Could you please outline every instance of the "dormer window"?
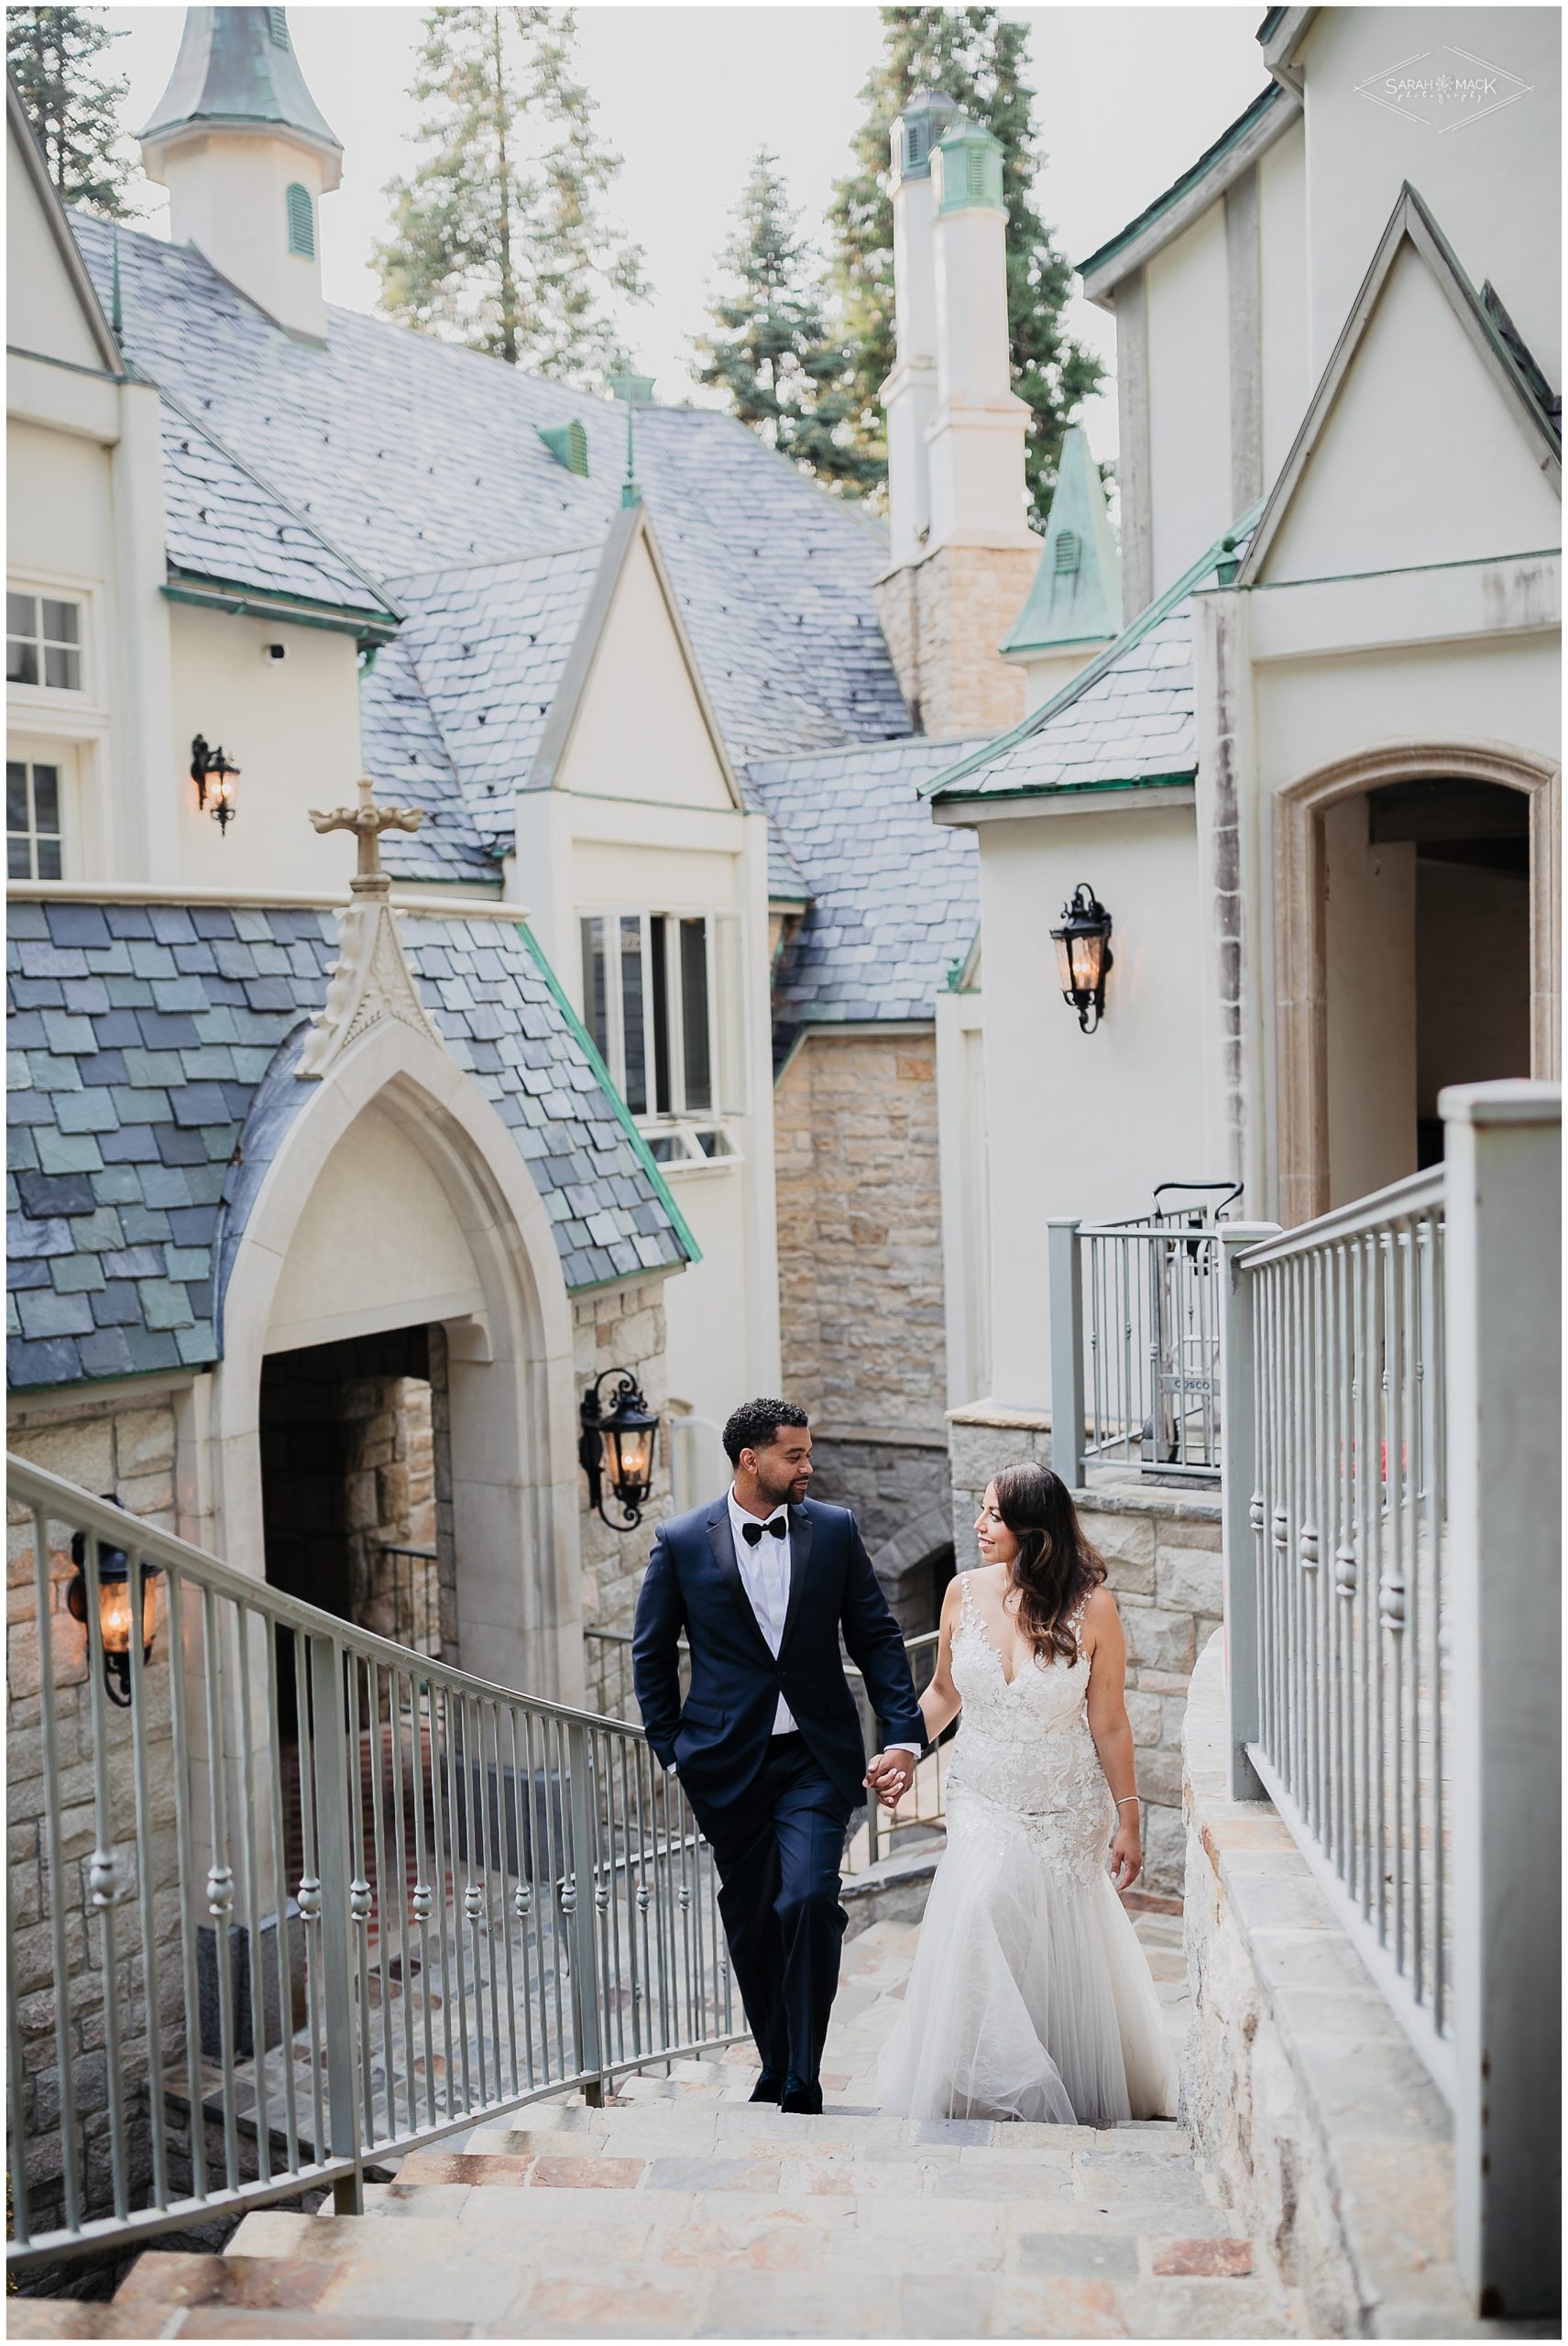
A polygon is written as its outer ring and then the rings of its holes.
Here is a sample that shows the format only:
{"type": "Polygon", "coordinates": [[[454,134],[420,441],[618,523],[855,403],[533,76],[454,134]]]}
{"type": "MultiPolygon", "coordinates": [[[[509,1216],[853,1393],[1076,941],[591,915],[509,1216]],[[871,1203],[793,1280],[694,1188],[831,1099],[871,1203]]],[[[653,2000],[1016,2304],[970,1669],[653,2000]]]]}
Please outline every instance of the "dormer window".
{"type": "Polygon", "coordinates": [[[82,606],[75,600],[11,591],[7,595],[7,684],[80,693],[82,689],[82,606]]]}
{"type": "Polygon", "coordinates": [[[315,258],[315,239],[313,204],[308,189],[300,182],[292,182],[286,191],[288,248],[291,254],[309,259],[315,258]]]}

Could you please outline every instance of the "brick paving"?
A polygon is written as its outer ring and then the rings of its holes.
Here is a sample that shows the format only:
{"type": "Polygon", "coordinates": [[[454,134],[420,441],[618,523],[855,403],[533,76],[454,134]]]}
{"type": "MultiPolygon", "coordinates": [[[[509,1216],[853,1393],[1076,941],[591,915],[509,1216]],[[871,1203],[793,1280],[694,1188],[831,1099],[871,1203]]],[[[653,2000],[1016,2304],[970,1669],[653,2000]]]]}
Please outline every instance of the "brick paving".
{"type": "MultiPolygon", "coordinates": [[[[819,2118],[789,2117],[746,2101],[755,2072],[745,2049],[623,2080],[615,2104],[598,2110],[574,2100],[534,2104],[406,2157],[394,2181],[367,2187],[362,2220],[263,2209],[246,2218],[224,2255],[144,2253],[110,2306],[12,2301],[13,2336],[307,2337],[1284,2337],[1298,2334],[1295,2310],[1259,2242],[1242,2237],[1180,2127],[1150,2121],[1110,2129],[902,2120],[875,2110],[874,2065],[914,1956],[914,1925],[878,1924],[850,1943],[825,2069],[828,2106],[819,2118]]],[[[1154,1912],[1137,1917],[1175,2036],[1186,2021],[1178,1918],[1154,1912]]]]}

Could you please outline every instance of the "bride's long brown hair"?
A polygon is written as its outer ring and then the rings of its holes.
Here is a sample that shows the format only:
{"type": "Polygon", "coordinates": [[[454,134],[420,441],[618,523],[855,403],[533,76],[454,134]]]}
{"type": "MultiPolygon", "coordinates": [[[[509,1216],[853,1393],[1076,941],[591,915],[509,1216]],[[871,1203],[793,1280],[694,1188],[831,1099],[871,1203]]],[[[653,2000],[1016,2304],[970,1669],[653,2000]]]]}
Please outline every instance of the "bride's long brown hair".
{"type": "Polygon", "coordinates": [[[1017,1620],[1039,1660],[1058,1655],[1069,1663],[1077,1659],[1078,1646],[1067,1620],[1085,1595],[1106,1581],[1107,1566],[1084,1536],[1069,1489],[1056,1474],[1036,1463],[1026,1462],[1003,1468],[992,1479],[998,1512],[1019,1546],[1008,1568],[1011,1585],[1021,1593],[1017,1620]]]}

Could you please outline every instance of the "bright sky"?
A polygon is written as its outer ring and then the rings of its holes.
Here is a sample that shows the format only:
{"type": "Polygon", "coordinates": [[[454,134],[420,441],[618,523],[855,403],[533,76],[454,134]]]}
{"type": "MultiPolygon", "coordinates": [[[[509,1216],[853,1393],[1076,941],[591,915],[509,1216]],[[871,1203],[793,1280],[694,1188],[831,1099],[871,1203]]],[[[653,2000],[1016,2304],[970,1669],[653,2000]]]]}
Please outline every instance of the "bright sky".
{"type": "MultiPolygon", "coordinates": [[[[820,224],[860,117],[859,92],[881,46],[877,9],[860,5],[600,6],[578,6],[581,75],[598,101],[601,132],[626,159],[613,202],[646,250],[655,299],[627,320],[628,337],[663,401],[691,396],[690,337],[705,326],[707,292],[749,164],[761,146],[777,154],[809,226],[820,224]]],[[[1010,10],[1031,28],[1041,212],[1070,261],[1085,256],[1162,191],[1250,102],[1266,82],[1255,38],[1260,7],[1101,6],[1010,10]]],[[[376,306],[370,249],[387,227],[386,181],[410,166],[415,107],[408,93],[424,12],[414,6],[311,5],[290,8],[295,47],[315,99],[345,147],[344,184],[323,206],[323,273],[328,300],[361,310],[376,306]]],[[[162,93],[179,43],[182,9],[141,5],[108,8],[117,70],[129,77],[127,127],[140,127],[162,93]]],[[[1075,295],[1070,329],[1114,367],[1113,321],[1075,295]]],[[[1085,413],[1092,447],[1102,459],[1116,454],[1114,394],[1108,389],[1085,413]]],[[[144,183],[148,228],[167,234],[167,196],[144,183]]]]}

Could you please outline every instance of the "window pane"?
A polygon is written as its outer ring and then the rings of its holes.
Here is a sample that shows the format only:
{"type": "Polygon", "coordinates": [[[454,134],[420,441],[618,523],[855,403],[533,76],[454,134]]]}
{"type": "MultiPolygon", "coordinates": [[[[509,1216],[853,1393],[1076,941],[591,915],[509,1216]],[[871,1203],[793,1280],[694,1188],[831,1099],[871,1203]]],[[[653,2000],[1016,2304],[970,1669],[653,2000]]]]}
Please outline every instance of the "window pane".
{"type": "Polygon", "coordinates": [[[79,644],[79,607],[73,602],[45,598],[42,605],[43,618],[42,634],[47,641],[70,645],[79,644]]]}
{"type": "Polygon", "coordinates": [[[11,880],[32,878],[30,843],[27,837],[9,836],[7,841],[7,875],[11,880]]]}
{"type": "Polygon", "coordinates": [[[36,828],[41,833],[58,833],[60,829],[58,768],[46,764],[36,764],[33,768],[33,789],[36,828]]]}
{"type": "Polygon", "coordinates": [[[653,916],[651,921],[651,949],[656,1108],[661,1114],[671,1112],[670,1027],[669,1019],[667,950],[668,919],[664,916],[653,916]]]}
{"type": "Polygon", "coordinates": [[[8,592],[6,600],[8,633],[28,636],[37,634],[37,609],[36,599],[28,595],[8,592]]]}
{"type": "Polygon", "coordinates": [[[6,682],[35,685],[38,682],[37,649],[33,643],[7,638],[6,682]]]}
{"type": "Polygon", "coordinates": [[[687,917],[680,922],[681,954],[682,1025],[685,1063],[685,1108],[696,1113],[712,1110],[712,1090],[707,958],[706,920],[687,917]]]}
{"type": "Polygon", "coordinates": [[[627,1106],[634,1113],[648,1113],[647,1051],[643,992],[641,916],[632,915],[620,918],[620,981],[624,1057],[623,1092],[627,1106]]]}
{"type": "Polygon", "coordinates": [[[60,844],[58,839],[40,839],[38,843],[38,878],[44,880],[62,878],[60,844]]]}
{"type": "Polygon", "coordinates": [[[65,646],[45,645],[45,685],[51,688],[77,691],[81,689],[81,653],[75,649],[65,646]]]}
{"type": "Polygon", "coordinates": [[[581,922],[585,1025],[602,1058],[609,1064],[609,1038],[605,963],[604,920],[598,917],[586,917],[581,922]]]}
{"type": "Polygon", "coordinates": [[[19,762],[6,762],[6,794],[7,830],[26,833],[30,828],[26,765],[19,762]]]}

